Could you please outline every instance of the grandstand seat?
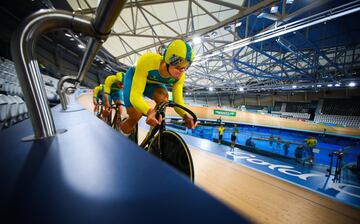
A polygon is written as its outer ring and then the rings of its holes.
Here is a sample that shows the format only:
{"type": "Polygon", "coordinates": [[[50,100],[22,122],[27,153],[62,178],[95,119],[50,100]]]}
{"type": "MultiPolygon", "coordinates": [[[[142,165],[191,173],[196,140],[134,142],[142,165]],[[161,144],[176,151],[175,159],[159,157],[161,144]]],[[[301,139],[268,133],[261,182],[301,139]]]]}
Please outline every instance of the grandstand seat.
{"type": "Polygon", "coordinates": [[[7,98],[7,101],[10,107],[10,112],[9,110],[10,114],[9,113],[10,117],[10,125],[11,125],[17,122],[18,120],[17,121],[18,111],[18,106],[19,106],[16,99],[12,96],[9,95],[5,98],[7,98]]]}
{"type": "Polygon", "coordinates": [[[25,107],[25,103],[20,97],[16,96],[13,96],[13,99],[16,100],[16,101],[18,105],[18,114],[17,118],[19,122],[20,121],[24,119],[25,109],[26,105],[25,107]]]}
{"type": "Polygon", "coordinates": [[[4,91],[5,93],[5,80],[1,78],[0,79],[0,91],[4,91]]]}
{"type": "Polygon", "coordinates": [[[0,94],[0,130],[8,126],[8,120],[10,117],[10,106],[8,102],[7,96],[3,94],[0,94]]]}

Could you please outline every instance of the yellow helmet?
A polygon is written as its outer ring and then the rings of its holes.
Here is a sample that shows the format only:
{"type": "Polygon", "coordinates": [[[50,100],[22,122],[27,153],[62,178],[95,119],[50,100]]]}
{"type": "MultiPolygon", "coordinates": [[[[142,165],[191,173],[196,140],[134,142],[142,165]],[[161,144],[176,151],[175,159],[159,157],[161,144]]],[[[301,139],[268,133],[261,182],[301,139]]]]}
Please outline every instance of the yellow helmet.
{"type": "Polygon", "coordinates": [[[183,40],[179,39],[172,41],[167,47],[163,55],[163,60],[164,60],[166,64],[176,66],[185,60],[190,65],[194,58],[194,54],[192,49],[190,45],[183,40]]]}
{"type": "Polygon", "coordinates": [[[119,82],[123,82],[123,78],[124,74],[121,72],[117,72],[116,75],[116,77],[119,82]]]}

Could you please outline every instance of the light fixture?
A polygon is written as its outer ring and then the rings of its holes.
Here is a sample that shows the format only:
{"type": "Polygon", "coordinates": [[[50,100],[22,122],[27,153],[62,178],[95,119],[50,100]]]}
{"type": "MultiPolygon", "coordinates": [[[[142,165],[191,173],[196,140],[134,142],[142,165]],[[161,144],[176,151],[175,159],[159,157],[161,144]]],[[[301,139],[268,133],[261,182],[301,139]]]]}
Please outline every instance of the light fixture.
{"type": "Polygon", "coordinates": [[[273,6],[272,8],[271,6],[270,12],[274,14],[276,14],[278,12],[278,8],[280,7],[276,6],[273,6]]]}
{"type": "Polygon", "coordinates": [[[336,83],[335,85],[336,87],[340,87],[341,84],[340,83],[336,83]]]}
{"type": "Polygon", "coordinates": [[[327,87],[332,87],[334,85],[332,84],[327,84],[327,87]]]}
{"type": "Polygon", "coordinates": [[[286,4],[293,4],[294,0],[286,0],[286,4]]]}
{"type": "Polygon", "coordinates": [[[209,91],[213,91],[215,89],[213,87],[209,87],[209,91]]]}
{"type": "Polygon", "coordinates": [[[257,14],[257,18],[263,18],[266,13],[262,12],[258,15],[257,14]]]}
{"type": "Polygon", "coordinates": [[[322,87],[322,85],[318,84],[317,87],[322,87]]]}
{"type": "Polygon", "coordinates": [[[193,37],[192,41],[194,45],[199,44],[202,42],[201,37],[196,36],[194,37],[193,37]]]}
{"type": "Polygon", "coordinates": [[[241,87],[240,86],[239,91],[243,92],[245,90],[243,89],[245,88],[241,87]]]}
{"type": "Polygon", "coordinates": [[[78,44],[78,47],[82,49],[84,49],[86,47],[82,44],[78,44]]]}
{"type": "Polygon", "coordinates": [[[72,37],[69,33],[65,33],[65,36],[70,37],[72,37]]]}
{"type": "Polygon", "coordinates": [[[240,27],[242,24],[241,20],[239,23],[238,21],[235,25],[235,27],[240,27]]]}
{"type": "Polygon", "coordinates": [[[350,87],[355,87],[356,85],[356,83],[355,82],[351,82],[347,85],[350,87]]]}
{"type": "Polygon", "coordinates": [[[295,85],[293,85],[292,88],[295,89],[298,87],[295,85]]]}

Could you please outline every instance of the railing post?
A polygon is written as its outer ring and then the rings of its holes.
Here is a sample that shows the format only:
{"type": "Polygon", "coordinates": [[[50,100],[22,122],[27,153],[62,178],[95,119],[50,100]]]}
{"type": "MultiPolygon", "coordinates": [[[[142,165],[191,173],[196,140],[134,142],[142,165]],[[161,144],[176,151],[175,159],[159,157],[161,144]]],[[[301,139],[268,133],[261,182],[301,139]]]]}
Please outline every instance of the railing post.
{"type": "MultiPolygon", "coordinates": [[[[115,21],[126,1],[108,0],[102,0],[97,11],[96,18],[93,24],[91,19],[74,15],[69,12],[57,10],[42,10],[29,16],[20,26],[13,36],[11,43],[11,51],[19,80],[32,124],[34,132],[34,139],[40,139],[50,137],[55,135],[56,131],[52,115],[49,107],[43,82],[36,57],[35,50],[36,43],[39,36],[44,33],[57,28],[67,28],[95,38],[90,40],[84,56],[77,79],[80,83],[91,65],[96,53],[108,36],[115,21]]],[[[57,90],[61,97],[61,92],[62,84],[57,90]]]]}

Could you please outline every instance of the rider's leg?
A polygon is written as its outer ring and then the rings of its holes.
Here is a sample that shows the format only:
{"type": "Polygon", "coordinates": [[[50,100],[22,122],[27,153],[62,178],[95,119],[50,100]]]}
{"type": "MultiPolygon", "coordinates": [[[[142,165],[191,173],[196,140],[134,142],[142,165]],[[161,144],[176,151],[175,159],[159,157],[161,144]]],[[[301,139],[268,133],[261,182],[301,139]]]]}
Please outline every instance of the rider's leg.
{"type": "Polygon", "coordinates": [[[129,135],[142,116],[142,114],[136,110],[136,109],[132,107],[130,107],[126,108],[126,109],[128,116],[128,118],[123,122],[122,122],[121,126],[121,130],[125,135],[129,135]]]}
{"type": "Polygon", "coordinates": [[[163,88],[156,88],[153,93],[152,95],[152,99],[156,102],[156,106],[157,106],[164,102],[167,102],[169,97],[167,90],[163,88]]]}
{"type": "Polygon", "coordinates": [[[115,104],[117,105],[118,110],[120,117],[122,113],[122,108],[121,101],[120,100],[116,100],[115,104]]]}
{"type": "Polygon", "coordinates": [[[115,125],[114,128],[115,126],[117,130],[120,127],[122,119],[122,109],[121,102],[120,100],[116,100],[115,102],[117,109],[117,113],[115,117],[114,116],[114,120],[115,118],[117,119],[113,121],[115,125]]]}

